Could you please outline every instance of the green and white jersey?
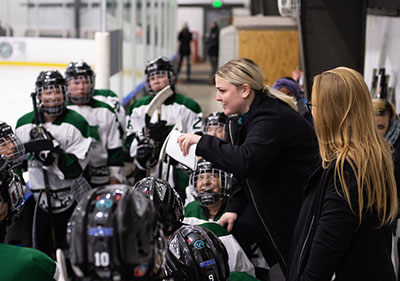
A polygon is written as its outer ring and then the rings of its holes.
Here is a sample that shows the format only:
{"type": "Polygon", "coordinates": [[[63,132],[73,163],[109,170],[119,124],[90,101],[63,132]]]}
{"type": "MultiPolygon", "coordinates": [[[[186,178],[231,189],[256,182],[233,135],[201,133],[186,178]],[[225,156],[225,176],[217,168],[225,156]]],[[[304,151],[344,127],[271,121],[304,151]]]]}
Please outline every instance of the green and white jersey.
{"type": "Polygon", "coordinates": [[[125,109],[121,106],[120,101],[120,99],[117,94],[112,91],[113,90],[105,89],[97,89],[94,91],[93,98],[95,99],[106,103],[112,107],[115,112],[117,116],[117,118],[121,128],[124,130],[125,128],[125,124],[126,118],[125,109]]]}
{"type": "MultiPolygon", "coordinates": [[[[171,128],[180,120],[182,123],[182,133],[198,133],[202,131],[202,119],[203,115],[200,106],[192,99],[181,94],[175,94],[170,98],[161,106],[160,119],[166,121],[168,126],[171,128]]],[[[146,96],[135,101],[129,109],[126,121],[126,134],[127,132],[126,146],[129,151],[130,156],[134,158],[136,155],[137,145],[138,143],[135,136],[140,135],[145,125],[145,114],[148,109],[149,105],[153,98],[153,96],[146,96]]],[[[158,120],[158,108],[151,118],[151,123],[156,123],[158,120]]],[[[157,176],[158,166],[157,164],[151,171],[151,176],[157,176]]],[[[146,170],[136,160],[135,163],[140,170],[146,170]]]]}
{"type": "MultiPolygon", "coordinates": [[[[247,273],[242,276],[247,276],[248,273],[250,279],[242,279],[245,280],[254,280],[255,273],[255,269],[253,265],[247,257],[237,241],[232,234],[231,234],[224,228],[220,225],[215,222],[207,222],[198,224],[205,227],[214,233],[223,243],[227,250],[229,259],[228,260],[230,271],[231,273],[238,272],[247,273]]],[[[237,279],[229,279],[230,280],[239,280],[237,279]]]]}
{"type": "MultiPolygon", "coordinates": [[[[51,202],[54,213],[59,213],[69,208],[74,201],[70,188],[73,180],[81,175],[88,162],[87,155],[91,145],[92,141],[90,137],[91,131],[90,127],[85,118],[73,110],[65,109],[65,111],[52,122],[41,124],[54,138],[60,145],[62,151],[51,166],[43,166],[39,160],[34,159],[33,155],[28,155],[28,165],[29,185],[36,200],[39,200],[39,192],[45,188],[45,184],[43,170],[47,171],[51,194],[51,202]]],[[[17,122],[15,133],[24,144],[30,141],[30,131],[35,127],[34,120],[34,113],[30,112],[21,117],[17,122]]],[[[39,206],[46,210],[47,206],[46,196],[41,196],[39,206]]]]}
{"type": "Polygon", "coordinates": [[[21,247],[5,244],[0,244],[0,280],[5,281],[23,280],[36,281],[48,281],[57,279],[56,264],[50,257],[38,250],[30,248],[21,247]]]}
{"type": "Polygon", "coordinates": [[[89,156],[90,182],[95,185],[108,184],[111,178],[116,179],[122,183],[125,182],[123,171],[123,162],[122,135],[118,128],[119,126],[114,110],[107,104],[92,98],[88,104],[82,105],[68,104],[68,108],[73,110],[79,113],[86,119],[90,126],[96,128],[98,133],[98,137],[93,144],[89,156]]]}

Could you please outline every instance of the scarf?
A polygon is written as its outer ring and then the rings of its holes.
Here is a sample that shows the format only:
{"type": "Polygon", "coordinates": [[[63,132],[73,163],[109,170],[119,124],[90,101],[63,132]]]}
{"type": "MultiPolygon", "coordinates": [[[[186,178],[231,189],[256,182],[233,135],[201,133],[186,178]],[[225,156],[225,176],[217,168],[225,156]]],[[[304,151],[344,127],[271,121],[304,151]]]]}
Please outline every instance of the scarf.
{"type": "Polygon", "coordinates": [[[396,142],[400,134],[400,123],[399,119],[394,119],[392,122],[392,123],[385,135],[385,139],[392,145],[396,142]]]}

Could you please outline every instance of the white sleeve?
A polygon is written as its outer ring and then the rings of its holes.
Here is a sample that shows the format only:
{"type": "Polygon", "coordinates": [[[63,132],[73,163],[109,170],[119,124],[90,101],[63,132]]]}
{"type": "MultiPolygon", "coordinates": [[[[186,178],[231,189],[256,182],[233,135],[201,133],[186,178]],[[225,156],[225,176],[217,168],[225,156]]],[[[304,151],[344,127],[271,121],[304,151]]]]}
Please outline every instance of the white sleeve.
{"type": "Polygon", "coordinates": [[[236,239],[231,234],[229,235],[217,237],[222,241],[226,248],[228,253],[229,258],[228,262],[229,262],[230,271],[246,272],[251,275],[255,277],[255,269],[253,265],[247,257],[243,250],[240,246],[236,239]]]}

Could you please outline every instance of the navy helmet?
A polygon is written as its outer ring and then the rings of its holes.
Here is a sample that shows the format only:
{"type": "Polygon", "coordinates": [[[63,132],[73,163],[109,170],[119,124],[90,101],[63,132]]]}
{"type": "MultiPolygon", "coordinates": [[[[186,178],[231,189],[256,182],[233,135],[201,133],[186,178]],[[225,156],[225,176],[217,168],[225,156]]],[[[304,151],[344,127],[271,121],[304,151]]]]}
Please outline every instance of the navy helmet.
{"type": "Polygon", "coordinates": [[[224,244],[210,231],[206,228],[198,225],[184,225],[179,229],[169,238],[168,245],[166,268],[166,272],[167,276],[182,281],[223,281],[228,280],[229,274],[228,254],[224,244]]]}
{"type": "Polygon", "coordinates": [[[168,182],[161,178],[157,179],[153,177],[147,177],[137,182],[134,186],[134,189],[143,193],[146,197],[152,201],[156,209],[157,214],[159,221],[163,224],[166,234],[170,234],[180,227],[184,216],[184,210],[182,200],[177,192],[172,188],[168,182]]]}
{"type": "Polygon", "coordinates": [[[79,278],[86,277],[97,279],[109,279],[120,278],[117,280],[158,280],[159,275],[163,275],[165,248],[166,243],[161,227],[157,222],[155,209],[150,201],[141,193],[123,184],[105,186],[92,189],[79,203],[73,213],[67,227],[67,238],[69,242],[71,263],[74,272],[79,278]]]}

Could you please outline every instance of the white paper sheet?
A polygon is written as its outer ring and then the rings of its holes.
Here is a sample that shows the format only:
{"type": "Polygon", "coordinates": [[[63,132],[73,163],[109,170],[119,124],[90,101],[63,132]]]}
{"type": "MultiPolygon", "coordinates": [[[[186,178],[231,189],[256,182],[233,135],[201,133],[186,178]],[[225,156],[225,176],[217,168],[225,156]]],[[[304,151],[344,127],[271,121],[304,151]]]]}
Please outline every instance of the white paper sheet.
{"type": "Polygon", "coordinates": [[[195,154],[196,146],[198,146],[194,144],[189,147],[189,152],[185,157],[183,154],[177,142],[178,137],[182,134],[177,130],[172,130],[168,138],[168,140],[166,148],[166,153],[177,161],[184,165],[193,170],[195,170],[197,166],[197,157],[195,154]]]}

